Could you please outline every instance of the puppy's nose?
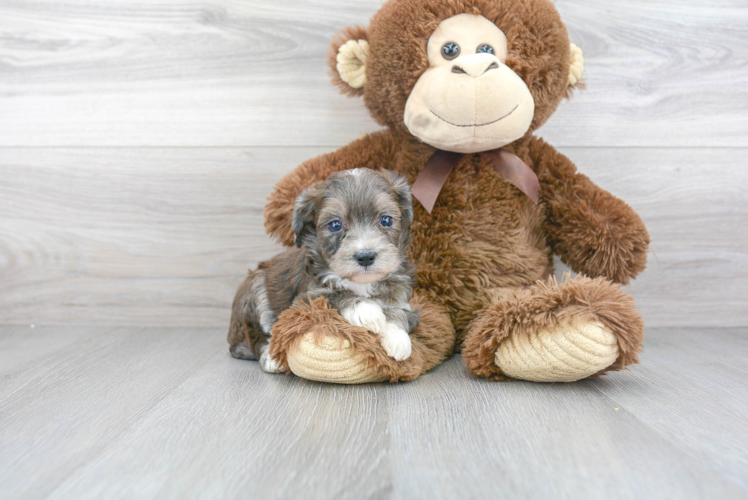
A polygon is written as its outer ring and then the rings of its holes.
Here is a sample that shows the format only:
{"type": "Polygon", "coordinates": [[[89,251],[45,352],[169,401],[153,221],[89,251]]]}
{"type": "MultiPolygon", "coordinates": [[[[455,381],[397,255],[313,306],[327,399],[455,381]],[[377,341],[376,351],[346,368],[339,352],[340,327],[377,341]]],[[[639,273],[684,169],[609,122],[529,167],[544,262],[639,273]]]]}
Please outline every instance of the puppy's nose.
{"type": "Polygon", "coordinates": [[[366,267],[370,266],[374,261],[376,257],[376,253],[372,251],[365,251],[359,253],[355,255],[356,260],[361,266],[366,267]]]}

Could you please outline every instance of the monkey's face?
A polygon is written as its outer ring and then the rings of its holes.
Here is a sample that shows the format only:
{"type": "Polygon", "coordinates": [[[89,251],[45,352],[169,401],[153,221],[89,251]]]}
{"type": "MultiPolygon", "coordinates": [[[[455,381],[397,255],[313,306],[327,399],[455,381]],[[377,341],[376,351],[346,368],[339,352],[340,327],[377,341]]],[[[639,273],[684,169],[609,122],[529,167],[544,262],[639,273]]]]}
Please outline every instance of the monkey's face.
{"type": "Polygon", "coordinates": [[[507,40],[505,34],[494,24],[484,17],[470,14],[460,14],[442,21],[428,40],[427,49],[429,68],[421,75],[409,96],[405,106],[404,121],[409,131],[424,142],[440,149],[463,153],[472,153],[499,148],[520,138],[528,131],[534,116],[534,100],[525,82],[506,64],[507,52],[507,40]]]}
{"type": "Polygon", "coordinates": [[[475,153],[505,146],[524,136],[528,131],[536,130],[553,114],[560,102],[577,88],[583,71],[582,51],[569,41],[568,34],[552,2],[545,0],[387,0],[372,19],[369,28],[353,27],[345,29],[334,39],[328,63],[334,72],[333,81],[345,94],[363,96],[365,104],[374,118],[397,134],[407,134],[437,148],[462,153],[475,153]]]}

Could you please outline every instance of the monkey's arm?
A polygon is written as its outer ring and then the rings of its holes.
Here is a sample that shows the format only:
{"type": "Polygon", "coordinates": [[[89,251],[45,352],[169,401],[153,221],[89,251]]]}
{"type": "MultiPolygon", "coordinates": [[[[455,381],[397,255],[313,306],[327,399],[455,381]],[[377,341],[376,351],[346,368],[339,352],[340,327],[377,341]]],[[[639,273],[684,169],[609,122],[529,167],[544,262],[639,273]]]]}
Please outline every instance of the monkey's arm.
{"type": "Polygon", "coordinates": [[[284,246],[294,246],[294,233],[291,226],[292,213],[296,199],[305,188],[317,181],[323,180],[336,171],[346,170],[361,167],[373,168],[378,167],[387,168],[394,155],[395,143],[389,131],[381,131],[363,137],[331,153],[325,154],[305,162],[280,180],[269,197],[264,212],[266,232],[277,239],[284,246]]]}
{"type": "Polygon", "coordinates": [[[576,166],[567,158],[540,139],[533,139],[530,146],[530,153],[540,181],[540,201],[546,205],[546,228],[551,247],[572,270],[592,277],[603,276],[615,282],[625,284],[645,268],[649,236],[642,220],[630,206],[594,184],[589,178],[576,172],[576,166]]]}

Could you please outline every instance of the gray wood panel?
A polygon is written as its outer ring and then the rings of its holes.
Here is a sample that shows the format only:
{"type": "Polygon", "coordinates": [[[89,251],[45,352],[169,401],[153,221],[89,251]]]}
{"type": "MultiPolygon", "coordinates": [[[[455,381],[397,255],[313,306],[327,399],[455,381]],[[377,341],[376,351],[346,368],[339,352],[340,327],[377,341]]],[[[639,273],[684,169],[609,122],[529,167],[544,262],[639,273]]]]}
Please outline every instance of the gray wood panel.
{"type": "Polygon", "coordinates": [[[670,440],[682,451],[705,458],[705,466],[731,475],[735,482],[748,488],[748,455],[745,451],[745,444],[735,436],[746,435],[748,402],[748,367],[745,362],[748,357],[748,345],[742,329],[657,329],[650,332],[645,341],[645,354],[642,363],[618,377],[605,377],[592,382],[598,391],[670,440]],[[646,404],[649,399],[659,401],[656,405],[646,404]]]}
{"type": "MultiPolygon", "coordinates": [[[[34,148],[0,149],[0,264],[0,323],[91,323],[117,325],[227,325],[234,291],[249,267],[281,250],[264,233],[261,216],[265,198],[279,178],[302,161],[325,152],[327,148],[34,148]]],[[[737,326],[748,325],[748,235],[745,230],[748,219],[748,169],[748,149],[680,149],[562,148],[594,181],[630,203],[644,218],[653,239],[648,270],[628,288],[635,296],[648,326],[737,326]]]]}
{"type": "MultiPolygon", "coordinates": [[[[748,352],[748,334],[743,330],[655,329],[648,336],[641,365],[600,379],[573,384],[494,383],[470,378],[459,355],[411,384],[340,386],[313,383],[290,376],[262,374],[257,363],[235,360],[228,355],[223,333],[215,329],[121,328],[103,334],[95,327],[84,327],[60,360],[48,357],[43,369],[14,368],[9,371],[29,382],[12,393],[0,395],[0,498],[310,498],[431,498],[613,498],[744,498],[748,493],[748,424],[744,417],[748,399],[745,356],[748,352]]],[[[0,367],[13,358],[20,347],[9,340],[28,330],[22,326],[0,328],[0,367]]],[[[62,334],[54,327],[36,327],[32,335],[40,341],[62,334]]],[[[0,377],[0,391],[4,390],[7,378],[0,377]]]]}
{"type": "Polygon", "coordinates": [[[36,328],[36,324],[22,327],[0,327],[0,345],[5,353],[0,364],[0,400],[15,392],[24,388],[29,382],[32,376],[49,373],[50,366],[54,367],[60,362],[78,354],[82,343],[88,343],[95,340],[95,337],[106,336],[117,328],[113,326],[98,328],[82,328],[75,326],[56,326],[52,328],[36,328]]]}
{"type": "MultiPolygon", "coordinates": [[[[80,340],[67,348],[41,354],[34,365],[25,364],[9,370],[0,382],[0,471],[0,498],[38,498],[48,495],[72,473],[109,446],[110,442],[132,425],[219,350],[222,332],[204,329],[177,329],[157,331],[142,329],[108,329],[89,327],[81,331],[80,340]],[[24,384],[9,392],[6,388],[16,380],[25,380],[24,384]],[[40,460],[50,465],[40,467],[40,460]]],[[[38,327],[31,331],[23,331],[31,344],[38,335],[41,341],[54,337],[71,337],[56,327],[38,327]]],[[[0,366],[16,357],[18,350],[3,336],[0,340],[0,366]]]]}
{"type": "Polygon", "coordinates": [[[392,489],[387,409],[387,387],[382,385],[346,386],[323,385],[281,375],[271,376],[260,371],[258,364],[231,359],[225,345],[222,351],[171,394],[167,401],[150,411],[135,425],[121,433],[104,451],[69,477],[52,492],[51,499],[146,498],[316,498],[341,499],[386,498],[392,489]],[[115,479],[101,481],[102,476],[115,479]]]}
{"type": "MultiPolygon", "coordinates": [[[[747,455],[739,448],[743,438],[738,438],[748,427],[738,415],[721,415],[723,405],[669,404],[663,423],[652,417],[639,419],[641,413],[657,414],[662,420],[661,402],[688,401],[702,391],[677,380],[682,369],[659,378],[661,367],[653,361],[648,347],[642,366],[633,367],[630,372],[576,384],[541,385],[528,382],[500,384],[470,378],[459,357],[450,361],[435,374],[401,386],[390,397],[392,441],[396,483],[404,498],[687,498],[729,498],[746,485],[744,470],[747,455]],[[616,383],[632,396],[624,404],[598,390],[599,383],[616,383]],[[709,442],[716,437],[733,440],[728,453],[709,442]],[[696,430],[699,434],[686,439],[698,444],[685,453],[681,435],[696,430]],[[732,426],[732,433],[722,434],[720,426],[732,426]],[[737,476],[725,474],[724,464],[737,476]],[[690,470],[699,479],[687,478],[690,470]]],[[[732,386],[744,383],[746,375],[730,379],[732,386]]],[[[734,405],[746,404],[745,390],[734,405]]],[[[711,375],[702,369],[697,374],[708,379],[711,375]]],[[[722,353],[734,343],[720,344],[722,353]]],[[[721,402],[721,393],[710,400],[721,402]]]]}
{"type": "MultiPolygon", "coordinates": [[[[301,2],[286,0],[183,2],[112,0],[106,2],[5,0],[0,7],[0,116],[0,146],[226,146],[307,145],[339,146],[376,127],[360,102],[339,96],[329,83],[324,59],[332,33],[348,25],[365,24],[381,4],[380,0],[357,0],[343,4],[329,0],[301,2]]],[[[557,4],[575,42],[585,50],[587,89],[562,107],[541,132],[556,145],[572,146],[747,146],[748,104],[748,46],[748,11],[743,0],[637,1],[558,0],[557,4]]]]}

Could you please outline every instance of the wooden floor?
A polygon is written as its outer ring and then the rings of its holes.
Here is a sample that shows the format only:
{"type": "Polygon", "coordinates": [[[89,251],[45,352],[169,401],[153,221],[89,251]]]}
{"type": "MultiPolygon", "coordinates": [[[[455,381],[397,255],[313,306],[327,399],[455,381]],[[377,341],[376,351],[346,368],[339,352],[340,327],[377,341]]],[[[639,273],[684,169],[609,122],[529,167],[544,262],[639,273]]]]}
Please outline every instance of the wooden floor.
{"type": "Polygon", "coordinates": [[[574,384],[493,383],[470,378],[459,355],[411,384],[344,386],[318,384],[290,376],[262,374],[256,362],[233,360],[227,353],[223,329],[50,327],[0,327],[0,499],[265,498],[408,498],[577,498],[746,498],[748,494],[748,367],[748,332],[744,329],[681,329],[649,331],[641,364],[626,372],[574,384]]]}

